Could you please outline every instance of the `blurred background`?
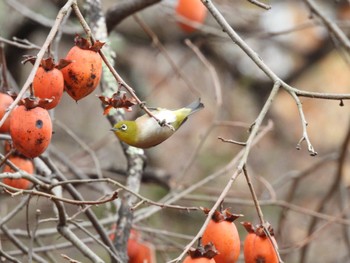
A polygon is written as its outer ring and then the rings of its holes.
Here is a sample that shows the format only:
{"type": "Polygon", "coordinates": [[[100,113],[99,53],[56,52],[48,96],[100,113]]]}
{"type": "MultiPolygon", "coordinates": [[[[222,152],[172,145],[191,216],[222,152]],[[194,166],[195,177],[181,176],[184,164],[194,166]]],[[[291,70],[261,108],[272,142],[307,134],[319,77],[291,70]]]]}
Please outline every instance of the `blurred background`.
{"type": "MultiPolygon", "coordinates": [[[[244,142],[248,138],[249,130],[262,108],[272,88],[273,84],[242,50],[229,39],[208,12],[204,25],[191,33],[183,32],[177,22],[178,18],[175,12],[177,0],[164,0],[137,13],[138,20],[130,16],[117,25],[109,28],[108,45],[116,54],[115,69],[147,105],[175,109],[186,105],[200,97],[206,108],[192,116],[174,136],[156,147],[145,150],[147,164],[140,191],[143,196],[157,201],[176,188],[175,195],[228,166],[243,146],[221,142],[218,137],[244,142]],[[142,25],[148,27],[159,42],[153,41],[142,25]],[[196,53],[196,49],[206,60],[204,64],[196,53]]],[[[306,119],[308,135],[318,155],[311,157],[304,142],[298,151],[296,147],[302,135],[301,121],[294,99],[282,89],[269,110],[264,126],[271,120],[274,126],[254,147],[250,153],[247,166],[260,201],[265,218],[274,228],[283,262],[350,262],[349,199],[349,163],[346,157],[349,131],[349,101],[328,100],[301,98],[306,119]],[[342,149],[345,149],[345,159],[340,158],[342,149]]],[[[266,10],[246,1],[215,0],[214,3],[232,27],[278,76],[293,87],[303,90],[326,93],[350,93],[349,54],[316,16],[312,15],[304,1],[266,1],[273,8],[266,10]]],[[[48,153],[68,179],[74,177],[59,156],[63,155],[92,179],[99,169],[106,176],[125,184],[126,158],[118,140],[110,130],[111,126],[104,114],[98,96],[103,92],[99,89],[76,103],[65,93],[59,106],[52,113],[55,133],[48,153]]],[[[144,205],[135,209],[135,228],[140,230],[144,239],[150,241],[156,249],[158,262],[165,262],[179,255],[204,223],[205,215],[200,211],[184,211],[164,208],[150,216],[142,218],[152,206],[144,205]]],[[[25,39],[39,47],[42,46],[63,1],[33,1],[1,0],[0,5],[0,37],[6,39],[25,39]]],[[[55,221],[51,202],[44,198],[33,197],[28,205],[29,213],[24,209],[6,225],[27,244],[25,221],[34,222],[36,209],[40,209],[42,222],[37,226],[44,244],[56,245],[67,242],[54,233],[55,221]]],[[[224,207],[229,207],[232,212],[244,215],[236,224],[243,244],[246,233],[240,221],[259,222],[245,178],[241,175],[234,183],[225,200],[224,207]]],[[[232,164],[225,172],[180,198],[175,203],[183,206],[212,207],[235,170],[232,164]]],[[[22,87],[32,67],[21,63],[23,55],[36,55],[39,49],[23,49],[6,43],[5,52],[14,91],[22,87]]],[[[348,35],[350,27],[350,5],[348,1],[317,1],[318,7],[348,35]]],[[[56,58],[63,58],[74,43],[74,34],[83,32],[73,13],[63,27],[61,42],[53,44],[56,58]]],[[[95,213],[104,223],[105,229],[109,231],[116,212],[112,203],[93,207],[95,213]]],[[[0,193],[0,220],[24,197],[0,193]]],[[[25,258],[1,231],[0,248],[26,262],[25,258]]],[[[82,183],[76,187],[86,200],[95,200],[101,197],[101,192],[82,183]]],[[[68,246],[52,251],[52,259],[46,256],[48,261],[63,262],[60,253],[71,255],[76,250],[68,246]]],[[[105,14],[119,1],[102,0],[101,3],[105,14]]],[[[133,111],[126,113],[125,119],[135,119],[141,112],[135,106],[133,111]]],[[[108,260],[105,250],[93,242],[92,247],[108,260]]],[[[79,207],[67,204],[67,213],[71,215],[79,211],[79,207]]],[[[78,253],[73,258],[84,261],[84,257],[78,253]]],[[[83,215],[78,215],[80,222],[87,221],[83,215]]],[[[83,239],[87,236],[82,231],[77,230],[83,239]]],[[[239,261],[244,262],[242,252],[239,261]]]]}

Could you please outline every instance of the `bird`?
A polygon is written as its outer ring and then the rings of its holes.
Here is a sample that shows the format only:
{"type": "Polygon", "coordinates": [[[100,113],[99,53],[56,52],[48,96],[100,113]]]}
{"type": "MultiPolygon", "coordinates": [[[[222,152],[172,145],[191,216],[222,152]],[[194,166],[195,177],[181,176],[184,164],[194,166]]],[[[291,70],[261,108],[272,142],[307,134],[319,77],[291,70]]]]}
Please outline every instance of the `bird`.
{"type": "Polygon", "coordinates": [[[171,110],[163,108],[149,108],[152,114],[161,122],[160,124],[152,117],[147,114],[142,115],[133,121],[125,120],[117,122],[111,130],[113,131],[120,140],[131,146],[144,149],[158,145],[167,139],[177,131],[184,123],[190,115],[204,108],[204,105],[199,98],[187,106],[176,110],[171,110]],[[164,124],[166,125],[159,125],[164,124]]]}

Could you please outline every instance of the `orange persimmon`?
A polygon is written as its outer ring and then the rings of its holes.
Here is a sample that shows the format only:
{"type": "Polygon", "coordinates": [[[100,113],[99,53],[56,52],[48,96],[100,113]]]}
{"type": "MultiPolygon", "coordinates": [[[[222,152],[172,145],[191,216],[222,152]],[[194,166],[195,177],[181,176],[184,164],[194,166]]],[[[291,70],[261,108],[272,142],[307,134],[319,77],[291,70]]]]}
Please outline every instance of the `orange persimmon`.
{"type": "Polygon", "coordinates": [[[153,245],[147,242],[137,240],[133,239],[129,239],[128,244],[128,249],[129,263],[155,263],[156,261],[155,257],[155,253],[153,245]]]}
{"type": "MultiPolygon", "coordinates": [[[[192,22],[192,21],[198,23],[203,24],[206,17],[207,11],[207,9],[200,0],[178,0],[178,3],[176,9],[176,14],[192,22]]],[[[182,30],[188,33],[190,33],[196,30],[196,28],[183,22],[179,21],[178,24],[182,30]]]]}
{"type": "MultiPolygon", "coordinates": [[[[266,235],[263,229],[263,226],[260,225],[255,229],[250,222],[242,222],[242,224],[245,228],[247,230],[248,234],[244,242],[244,253],[245,263],[257,263],[261,262],[272,263],[279,263],[278,258],[275,251],[270,239],[266,235]]],[[[272,228],[269,229],[271,238],[276,243],[275,237],[274,239],[272,228]]]]}
{"type": "MultiPolygon", "coordinates": [[[[242,215],[231,214],[227,209],[222,212],[216,211],[213,215],[203,234],[202,239],[203,243],[207,243],[212,242],[219,253],[219,254],[214,257],[216,263],[232,263],[236,262],[239,256],[240,252],[240,240],[236,225],[232,222],[242,215]]],[[[209,213],[209,209],[204,209],[205,214],[209,213]]]]}
{"type": "MultiPolygon", "coordinates": [[[[22,170],[30,174],[34,174],[34,166],[33,162],[29,159],[24,157],[16,156],[11,156],[7,159],[10,161],[21,170],[22,170]]],[[[10,186],[21,189],[28,189],[31,184],[27,179],[23,179],[23,178],[16,179],[4,178],[3,183],[10,186]]],[[[8,165],[5,165],[4,169],[3,170],[4,174],[6,172],[12,173],[16,172],[8,165]]]]}
{"type": "Polygon", "coordinates": [[[66,57],[66,60],[73,61],[69,65],[61,69],[64,78],[65,84],[65,90],[73,99],[77,101],[83,98],[93,92],[98,85],[100,81],[102,72],[102,59],[98,52],[102,47],[104,43],[97,41],[91,46],[90,42],[86,39],[76,36],[75,41],[75,46],[71,48],[66,57]]]}
{"type": "MultiPolygon", "coordinates": [[[[155,250],[152,244],[141,240],[141,237],[139,232],[133,229],[131,229],[130,234],[127,245],[127,252],[129,260],[128,262],[131,263],[156,263],[155,250]]],[[[113,223],[112,228],[113,232],[109,235],[110,240],[114,241],[115,237],[115,233],[114,230],[116,229],[116,225],[114,224],[113,223]]]]}
{"type": "Polygon", "coordinates": [[[35,96],[41,99],[47,99],[47,103],[42,103],[41,106],[46,109],[51,109],[57,106],[60,101],[63,94],[64,88],[64,80],[63,75],[59,68],[62,68],[55,65],[52,58],[42,59],[41,64],[36,73],[32,85],[35,96]]]}
{"type": "Polygon", "coordinates": [[[29,158],[33,158],[38,156],[45,151],[49,144],[51,140],[52,134],[52,124],[51,119],[47,110],[40,107],[36,107],[31,109],[27,109],[25,105],[22,105],[13,110],[11,119],[10,124],[10,133],[12,140],[14,148],[20,152],[20,153],[29,158]]]}

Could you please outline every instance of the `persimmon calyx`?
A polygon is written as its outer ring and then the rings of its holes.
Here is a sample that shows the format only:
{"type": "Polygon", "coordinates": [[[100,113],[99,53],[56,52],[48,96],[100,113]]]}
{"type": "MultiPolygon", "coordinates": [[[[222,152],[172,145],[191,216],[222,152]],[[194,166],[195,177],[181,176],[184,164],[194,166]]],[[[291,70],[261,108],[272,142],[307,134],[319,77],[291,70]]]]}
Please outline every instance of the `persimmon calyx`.
{"type": "Polygon", "coordinates": [[[92,44],[91,43],[88,39],[84,38],[77,34],[75,37],[74,41],[76,46],[82,49],[86,50],[90,50],[95,52],[99,52],[99,51],[103,46],[106,43],[101,41],[97,40],[92,44]]]}
{"type": "MultiPolygon", "coordinates": [[[[212,218],[215,222],[219,222],[224,221],[233,222],[237,219],[243,216],[242,214],[234,214],[229,211],[229,209],[226,209],[222,212],[216,210],[213,215],[212,218]]],[[[210,210],[211,209],[205,208],[201,208],[202,211],[207,215],[209,214],[210,210]]]]}
{"type": "Polygon", "coordinates": [[[216,256],[216,255],[220,253],[218,252],[213,244],[214,243],[209,242],[209,243],[203,246],[201,243],[197,248],[190,248],[188,252],[191,258],[199,258],[204,257],[210,259],[216,256]]]}

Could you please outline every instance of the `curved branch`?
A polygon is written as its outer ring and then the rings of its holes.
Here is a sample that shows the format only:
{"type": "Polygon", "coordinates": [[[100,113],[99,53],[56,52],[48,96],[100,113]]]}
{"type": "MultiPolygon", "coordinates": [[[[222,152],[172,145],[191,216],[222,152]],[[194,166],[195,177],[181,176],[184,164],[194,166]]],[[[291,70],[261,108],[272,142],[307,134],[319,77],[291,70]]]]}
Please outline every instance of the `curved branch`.
{"type": "Polygon", "coordinates": [[[125,0],[120,2],[119,2],[109,9],[106,14],[106,23],[108,32],[112,31],[115,26],[116,26],[123,20],[129,16],[139,11],[148,7],[161,1],[162,0],[125,0]]]}

